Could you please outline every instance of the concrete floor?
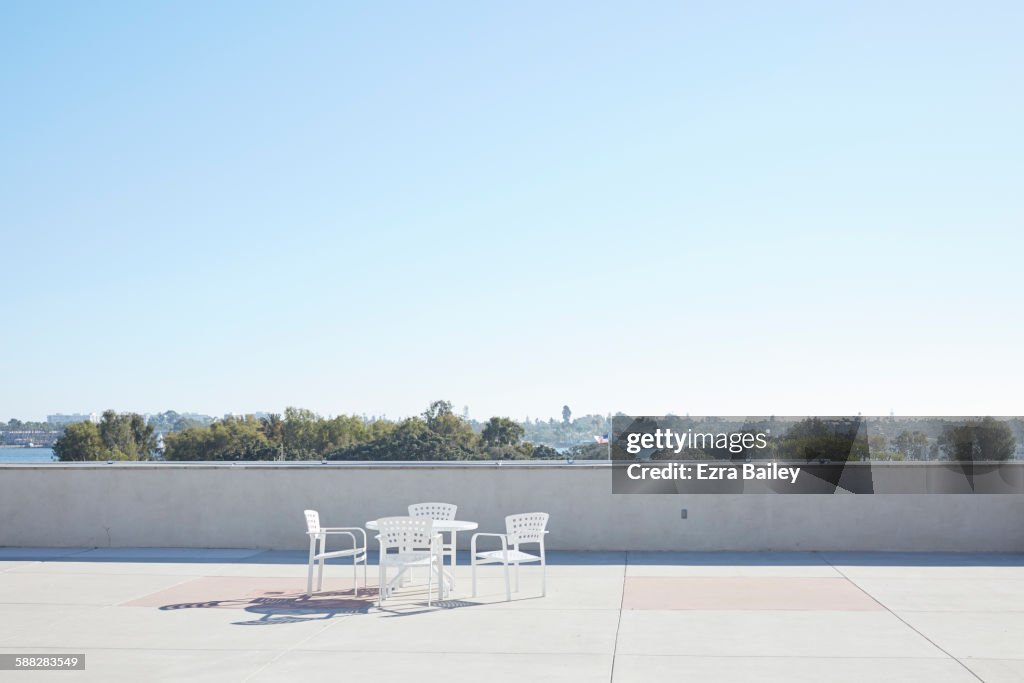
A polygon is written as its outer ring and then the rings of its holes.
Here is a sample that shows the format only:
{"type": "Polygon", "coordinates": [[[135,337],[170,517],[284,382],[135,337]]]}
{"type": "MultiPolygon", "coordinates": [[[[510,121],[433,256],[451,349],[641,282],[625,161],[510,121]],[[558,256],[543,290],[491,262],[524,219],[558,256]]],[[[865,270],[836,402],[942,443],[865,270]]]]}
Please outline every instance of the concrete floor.
{"type": "Polygon", "coordinates": [[[478,598],[471,598],[468,566],[456,569],[456,592],[439,606],[427,608],[421,586],[410,585],[380,611],[374,605],[375,566],[370,568],[371,591],[353,597],[350,566],[329,565],[325,592],[308,601],[301,598],[306,567],[303,553],[247,550],[0,548],[0,653],[85,653],[86,672],[0,672],[1,680],[155,680],[272,681],[305,678],[392,681],[613,681],[617,683],[664,681],[1024,681],[1024,555],[876,553],[549,553],[548,597],[539,598],[539,568],[523,566],[520,591],[506,604],[500,567],[484,567],[478,598]]]}

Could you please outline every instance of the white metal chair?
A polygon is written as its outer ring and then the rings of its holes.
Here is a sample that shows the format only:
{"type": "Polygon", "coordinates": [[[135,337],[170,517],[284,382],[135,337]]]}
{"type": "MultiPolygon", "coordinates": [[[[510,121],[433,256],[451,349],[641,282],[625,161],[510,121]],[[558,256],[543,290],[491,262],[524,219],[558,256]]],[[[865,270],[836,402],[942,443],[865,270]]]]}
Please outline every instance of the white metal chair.
{"type": "Polygon", "coordinates": [[[320,527],[319,512],[313,510],[304,510],[307,526],[307,534],[310,540],[306,597],[310,597],[312,593],[312,582],[314,563],[319,563],[317,591],[322,590],[324,570],[324,563],[326,559],[341,557],[351,557],[353,562],[353,580],[354,594],[358,597],[357,566],[361,561],[364,569],[364,589],[367,582],[367,537],[364,529],[357,527],[320,527]],[[341,535],[348,536],[352,542],[352,548],[328,552],[325,548],[328,535],[341,535]],[[362,546],[357,539],[356,533],[361,534],[362,546]]]}
{"type": "Polygon", "coordinates": [[[439,599],[443,597],[444,581],[440,535],[433,532],[433,520],[428,517],[410,517],[388,517],[377,520],[378,534],[377,539],[380,545],[379,562],[379,579],[378,608],[382,605],[384,599],[391,596],[393,584],[400,580],[406,571],[415,567],[428,567],[427,592],[427,604],[432,606],[433,578],[437,575],[439,599]],[[388,583],[387,570],[393,566],[399,571],[392,582],[388,583]]]}
{"type": "MultiPolygon", "coordinates": [[[[436,521],[455,520],[457,509],[457,504],[434,502],[428,502],[408,505],[409,517],[428,517],[436,521]]],[[[456,531],[450,531],[449,542],[445,544],[443,532],[441,551],[452,559],[454,565],[457,541],[457,535],[456,531]]],[[[454,585],[454,575],[451,581],[454,585]]]]}
{"type": "Polygon", "coordinates": [[[506,534],[486,533],[475,533],[471,539],[472,595],[476,598],[477,592],[476,567],[481,564],[496,563],[503,563],[507,600],[511,601],[511,592],[509,576],[509,564],[513,564],[515,576],[515,591],[519,592],[519,563],[540,562],[542,570],[542,597],[546,595],[546,567],[544,538],[547,533],[546,527],[549,517],[547,513],[538,512],[510,515],[505,518],[506,534]],[[477,537],[498,537],[501,541],[501,550],[477,552],[477,537]],[[520,545],[537,543],[539,547],[539,556],[520,551],[520,545]]]}

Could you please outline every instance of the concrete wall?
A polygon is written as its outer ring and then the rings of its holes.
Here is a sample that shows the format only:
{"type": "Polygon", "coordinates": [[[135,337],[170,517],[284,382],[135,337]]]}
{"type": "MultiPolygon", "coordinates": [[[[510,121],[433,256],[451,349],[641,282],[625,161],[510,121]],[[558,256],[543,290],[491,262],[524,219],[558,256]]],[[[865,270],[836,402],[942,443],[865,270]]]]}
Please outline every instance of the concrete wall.
{"type": "MultiPolygon", "coordinates": [[[[104,547],[108,546],[305,548],[303,508],[317,508],[327,526],[354,526],[382,516],[404,514],[408,502],[443,501],[459,504],[459,518],[481,522],[481,530],[500,531],[505,514],[532,511],[551,512],[549,547],[555,549],[602,550],[878,550],[1024,551],[1024,495],[612,495],[608,464],[432,464],[191,465],[135,464],[0,465],[0,546],[104,547]],[[685,506],[689,519],[679,518],[685,506]]],[[[459,544],[468,545],[468,533],[459,544]]]]}

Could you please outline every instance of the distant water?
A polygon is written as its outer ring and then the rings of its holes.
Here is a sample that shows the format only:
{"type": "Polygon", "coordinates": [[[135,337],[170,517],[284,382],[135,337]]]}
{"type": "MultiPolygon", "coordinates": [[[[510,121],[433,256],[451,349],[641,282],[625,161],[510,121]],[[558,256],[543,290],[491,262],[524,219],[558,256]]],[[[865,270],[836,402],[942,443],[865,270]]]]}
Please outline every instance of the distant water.
{"type": "Polygon", "coordinates": [[[0,464],[9,463],[41,463],[53,461],[53,452],[51,448],[22,448],[0,447],[0,464]]]}

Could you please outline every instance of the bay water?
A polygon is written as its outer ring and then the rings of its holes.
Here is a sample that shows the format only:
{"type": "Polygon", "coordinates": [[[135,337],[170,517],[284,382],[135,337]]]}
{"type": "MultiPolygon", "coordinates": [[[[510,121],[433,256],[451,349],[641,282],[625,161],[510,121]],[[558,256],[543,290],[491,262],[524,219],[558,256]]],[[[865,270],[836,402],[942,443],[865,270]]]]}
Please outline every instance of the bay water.
{"type": "Polygon", "coordinates": [[[51,448],[36,448],[6,447],[0,446],[0,464],[17,463],[42,463],[53,462],[53,452],[51,448]]]}

